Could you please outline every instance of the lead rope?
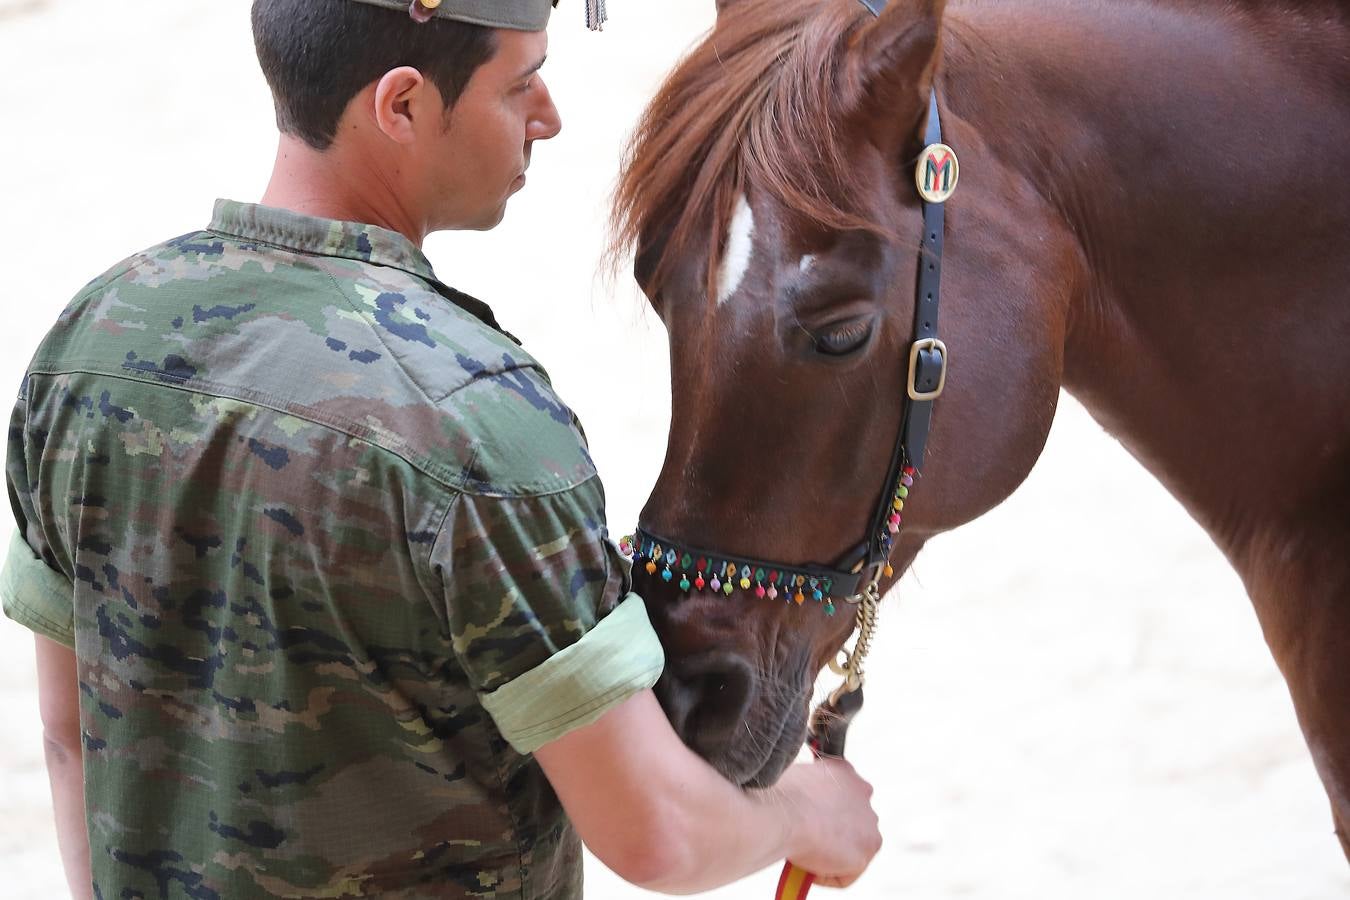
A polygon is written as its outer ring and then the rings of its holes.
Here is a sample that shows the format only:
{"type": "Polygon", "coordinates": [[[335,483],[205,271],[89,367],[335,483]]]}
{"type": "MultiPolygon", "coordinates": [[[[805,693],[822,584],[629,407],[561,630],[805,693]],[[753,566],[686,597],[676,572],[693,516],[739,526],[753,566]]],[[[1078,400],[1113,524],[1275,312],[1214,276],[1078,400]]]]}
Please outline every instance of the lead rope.
{"type": "MultiPolygon", "coordinates": [[[[841,650],[842,661],[830,660],[830,669],[845,679],[814,712],[811,719],[809,745],[815,757],[828,756],[842,758],[848,727],[862,705],[865,662],[875,636],[881,596],[879,586],[881,575],[880,570],[864,590],[858,605],[856,624],[858,635],[852,650],[841,650]]],[[[780,877],[775,896],[777,900],[805,900],[815,879],[815,875],[787,860],[780,877]]]]}

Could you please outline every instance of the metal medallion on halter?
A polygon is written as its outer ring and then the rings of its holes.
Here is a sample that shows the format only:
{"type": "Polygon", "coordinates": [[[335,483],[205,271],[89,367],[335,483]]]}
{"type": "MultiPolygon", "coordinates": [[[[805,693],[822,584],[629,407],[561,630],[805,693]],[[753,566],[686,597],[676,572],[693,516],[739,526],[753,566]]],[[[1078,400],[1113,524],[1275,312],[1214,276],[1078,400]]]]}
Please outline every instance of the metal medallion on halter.
{"type": "Polygon", "coordinates": [[[935,143],[927,146],[921,154],[915,170],[915,180],[918,191],[923,200],[929,203],[943,203],[952,196],[957,186],[960,171],[958,159],[954,150],[948,145],[941,143],[935,143]]]}

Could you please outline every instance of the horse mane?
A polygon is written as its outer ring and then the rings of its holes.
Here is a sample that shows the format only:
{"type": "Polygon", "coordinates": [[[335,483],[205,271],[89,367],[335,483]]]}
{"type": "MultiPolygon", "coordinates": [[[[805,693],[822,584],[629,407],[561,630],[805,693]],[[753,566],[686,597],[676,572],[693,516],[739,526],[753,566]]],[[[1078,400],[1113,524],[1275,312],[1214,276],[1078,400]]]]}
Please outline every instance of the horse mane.
{"type": "Polygon", "coordinates": [[[644,286],[652,297],[667,283],[677,260],[700,250],[706,260],[707,296],[714,299],[724,240],[737,198],[751,184],[811,220],[836,229],[877,227],[843,205],[860,187],[850,171],[836,126],[841,63],[850,37],[870,16],[857,0],[734,0],[721,12],[715,28],[683,58],[658,91],[640,119],[627,150],[613,205],[611,263],[633,253],[647,274],[644,286]]]}
{"type": "MultiPolygon", "coordinates": [[[[737,197],[752,185],[809,221],[837,230],[856,229],[885,233],[854,201],[864,186],[847,161],[838,122],[840,96],[849,96],[841,65],[853,35],[872,18],[858,0],[728,0],[714,27],[677,65],[644,111],[626,150],[612,206],[609,260],[612,271],[632,253],[648,295],[655,298],[668,282],[678,260],[703,255],[708,302],[717,296],[717,275],[737,197]]],[[[1195,0],[1182,6],[1213,9],[1250,19],[1278,18],[1310,27],[1309,39],[1320,33],[1313,27],[1350,19],[1350,0],[1195,0]]],[[[943,27],[960,35],[966,30],[949,18],[943,27]]],[[[1138,5],[1166,8],[1164,1],[1145,0],[1138,5]]]]}

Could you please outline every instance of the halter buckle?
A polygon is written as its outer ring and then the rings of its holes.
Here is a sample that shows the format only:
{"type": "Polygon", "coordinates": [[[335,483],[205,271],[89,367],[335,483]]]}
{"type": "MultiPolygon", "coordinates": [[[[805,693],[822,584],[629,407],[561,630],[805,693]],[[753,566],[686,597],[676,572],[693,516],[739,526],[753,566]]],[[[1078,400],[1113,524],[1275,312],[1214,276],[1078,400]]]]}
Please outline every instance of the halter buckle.
{"type": "Polygon", "coordinates": [[[924,338],[914,342],[910,350],[907,383],[907,394],[914,401],[933,401],[943,392],[947,370],[947,348],[943,342],[935,338],[924,338]],[[920,355],[926,351],[937,351],[940,365],[937,377],[937,387],[927,391],[920,390],[918,386],[919,370],[921,363],[920,355]]]}

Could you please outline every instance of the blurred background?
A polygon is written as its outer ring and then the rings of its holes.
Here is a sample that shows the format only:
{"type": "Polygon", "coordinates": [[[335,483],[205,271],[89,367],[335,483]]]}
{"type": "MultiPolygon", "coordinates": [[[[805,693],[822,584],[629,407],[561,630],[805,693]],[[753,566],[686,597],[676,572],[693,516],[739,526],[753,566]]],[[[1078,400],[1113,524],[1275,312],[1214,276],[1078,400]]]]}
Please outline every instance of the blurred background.
{"type": "MultiPolygon", "coordinates": [[[[874,783],[887,846],[848,898],[1222,898],[1226,900],[1330,900],[1350,896],[1350,875],[1331,830],[1329,808],[1241,585],[1198,525],[1067,396],[1047,448],[1027,483],[1001,508],[931,545],[886,605],[869,675],[869,703],[850,736],[850,757],[874,783]]],[[[0,0],[0,100],[11,116],[0,131],[0,397],[13,397],[31,352],[67,300],[88,280],[136,250],[206,224],[215,196],[256,201],[264,188],[276,145],[270,99],[253,57],[246,1],[0,0]]],[[[501,321],[544,363],[585,424],[609,493],[611,530],[628,532],[661,465],[669,412],[665,334],[625,275],[612,285],[599,276],[607,202],[625,137],[661,77],[713,21],[714,0],[614,0],[605,34],[585,32],[579,0],[566,0],[555,16],[545,77],[565,118],[561,137],[536,149],[529,187],[513,200],[505,223],[492,234],[433,235],[425,248],[443,280],[493,304],[501,321]]],[[[43,767],[30,633],[3,619],[0,635],[0,895],[54,899],[64,892],[43,767]]],[[[608,900],[647,897],[588,859],[588,896],[608,900]]],[[[773,869],[709,895],[722,898],[770,898],[778,876],[773,869]]],[[[7,546],[12,521],[0,515],[0,546],[7,546]]]]}

